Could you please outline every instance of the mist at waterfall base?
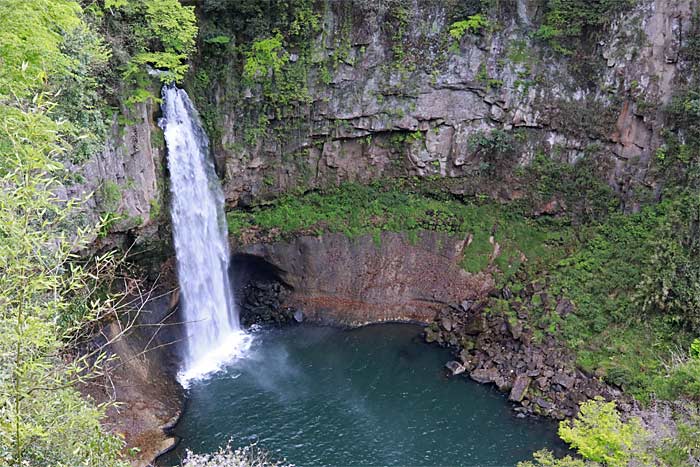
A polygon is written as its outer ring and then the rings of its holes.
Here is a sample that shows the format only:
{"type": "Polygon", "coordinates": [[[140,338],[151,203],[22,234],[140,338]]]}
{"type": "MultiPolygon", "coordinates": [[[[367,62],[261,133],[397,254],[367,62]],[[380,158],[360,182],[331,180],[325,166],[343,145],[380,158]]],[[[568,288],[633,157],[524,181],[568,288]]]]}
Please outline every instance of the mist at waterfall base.
{"type": "Polygon", "coordinates": [[[516,419],[506,396],[492,387],[478,384],[463,376],[447,378],[443,364],[450,359],[450,351],[424,343],[418,325],[382,324],[350,330],[302,325],[288,328],[258,331],[247,358],[234,360],[224,371],[191,385],[184,414],[174,433],[182,438],[176,450],[160,460],[159,466],[176,465],[187,448],[197,453],[213,452],[232,438],[234,447],[256,443],[276,458],[301,466],[512,466],[519,461],[529,459],[533,451],[546,447],[562,455],[566,450],[556,434],[556,423],[550,420],[516,419]]]}
{"type": "Polygon", "coordinates": [[[221,369],[223,365],[246,352],[251,345],[251,337],[241,330],[237,312],[228,276],[229,254],[226,223],[223,209],[224,197],[209,151],[208,140],[195,109],[185,91],[173,86],[165,86],[162,91],[162,117],[159,124],[163,130],[167,148],[170,179],[172,225],[183,318],[187,335],[183,368],[177,377],[186,388],[191,381],[205,377],[221,369]]]}

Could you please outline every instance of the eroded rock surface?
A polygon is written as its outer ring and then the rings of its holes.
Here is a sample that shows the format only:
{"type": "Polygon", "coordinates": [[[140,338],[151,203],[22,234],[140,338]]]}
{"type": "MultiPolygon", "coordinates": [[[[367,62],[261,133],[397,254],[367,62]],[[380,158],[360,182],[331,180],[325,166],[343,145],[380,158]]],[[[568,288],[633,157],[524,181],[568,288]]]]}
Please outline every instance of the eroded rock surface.
{"type": "Polygon", "coordinates": [[[413,241],[404,234],[383,232],[378,240],[368,236],[351,239],[341,234],[329,234],[318,237],[303,236],[290,242],[244,246],[245,253],[258,256],[281,270],[281,277],[292,289],[283,305],[303,312],[304,317],[313,321],[332,324],[357,325],[387,321],[430,322],[438,311],[459,305],[464,299],[478,299],[490,291],[494,285],[493,279],[489,273],[469,274],[459,267],[466,240],[432,232],[423,232],[413,241]]]}
{"type": "MultiPolygon", "coordinates": [[[[661,131],[666,123],[662,109],[686,78],[689,65],[679,52],[691,37],[692,0],[646,0],[613,20],[610,30],[590,52],[591,63],[582,65],[580,55],[570,57],[555,53],[532,38],[543,17],[539,3],[527,0],[496,18],[497,28],[464,35],[458,42],[449,37],[450,18],[447,3],[421,0],[408,6],[401,39],[396,41],[396,12],[390,2],[330,1],[318,6],[323,30],[310,46],[314,65],[308,67],[308,104],[263,116],[270,125],[252,128],[263,135],[253,139],[240,109],[263,106],[258,88],[243,88],[239,76],[231,75],[213,85],[207,98],[221,117],[220,140],[213,142],[218,160],[224,168],[226,197],[231,206],[277,195],[298,187],[313,188],[350,180],[363,182],[387,176],[436,176],[460,180],[455,190],[471,193],[477,190],[478,175],[486,170],[497,171],[501,183],[478,186],[478,190],[499,198],[512,196],[517,187],[517,168],[530,163],[539,152],[569,164],[588,156],[598,159],[608,183],[625,198],[639,185],[654,192],[657,182],[649,171],[654,152],[662,143],[661,131]],[[496,136],[494,131],[512,134],[511,149],[500,147],[496,159],[479,141],[496,136]]],[[[236,71],[241,65],[232,55],[225,66],[236,71]]]]}
{"type": "Polygon", "coordinates": [[[115,403],[108,409],[104,424],[106,428],[123,436],[128,448],[135,447],[139,449],[132,462],[135,467],[142,467],[150,464],[152,460],[164,451],[173,447],[176,440],[167,433],[176,423],[183,409],[184,391],[175,378],[179,363],[178,344],[183,337],[178,323],[177,310],[172,308],[170,293],[156,299],[157,293],[149,300],[140,311],[135,311],[121,323],[113,322],[104,328],[100,338],[95,339],[95,345],[103,346],[108,356],[112,357],[105,367],[105,377],[82,387],[83,391],[98,401],[115,403]]]}

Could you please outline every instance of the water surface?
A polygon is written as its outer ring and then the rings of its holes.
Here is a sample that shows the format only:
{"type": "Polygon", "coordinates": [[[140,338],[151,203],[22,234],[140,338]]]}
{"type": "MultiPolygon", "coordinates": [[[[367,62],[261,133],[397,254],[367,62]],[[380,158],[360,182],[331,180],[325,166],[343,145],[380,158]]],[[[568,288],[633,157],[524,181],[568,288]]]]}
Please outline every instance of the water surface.
{"type": "Polygon", "coordinates": [[[558,451],[565,449],[556,436],[556,424],[547,420],[516,419],[507,398],[492,387],[478,384],[464,377],[449,378],[445,376],[444,363],[450,359],[450,352],[422,342],[419,326],[386,324],[351,330],[306,326],[259,331],[249,357],[235,362],[225,372],[191,386],[186,410],[175,432],[183,439],[177,450],[163,460],[162,465],[173,465],[187,448],[199,453],[214,451],[232,437],[236,446],[256,442],[279,458],[300,466],[509,466],[531,457],[532,451],[546,447],[558,451]]]}

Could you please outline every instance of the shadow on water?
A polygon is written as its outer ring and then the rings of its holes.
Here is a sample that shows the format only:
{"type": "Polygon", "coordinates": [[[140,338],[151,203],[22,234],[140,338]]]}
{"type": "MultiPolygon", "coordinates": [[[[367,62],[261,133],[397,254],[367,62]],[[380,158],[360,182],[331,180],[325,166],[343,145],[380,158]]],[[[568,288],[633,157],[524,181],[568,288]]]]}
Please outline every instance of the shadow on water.
{"type": "Polygon", "coordinates": [[[177,449],[160,461],[160,465],[174,465],[187,448],[199,453],[214,451],[232,437],[235,446],[256,442],[278,458],[284,458],[299,466],[510,466],[531,457],[532,451],[546,447],[562,454],[566,448],[556,437],[556,423],[546,420],[516,419],[505,396],[492,387],[477,384],[463,377],[447,378],[443,365],[450,357],[449,351],[425,344],[419,336],[420,327],[404,324],[382,324],[351,330],[306,326],[258,331],[249,359],[239,360],[211,379],[194,384],[189,391],[188,407],[174,433],[183,438],[177,449]]]}

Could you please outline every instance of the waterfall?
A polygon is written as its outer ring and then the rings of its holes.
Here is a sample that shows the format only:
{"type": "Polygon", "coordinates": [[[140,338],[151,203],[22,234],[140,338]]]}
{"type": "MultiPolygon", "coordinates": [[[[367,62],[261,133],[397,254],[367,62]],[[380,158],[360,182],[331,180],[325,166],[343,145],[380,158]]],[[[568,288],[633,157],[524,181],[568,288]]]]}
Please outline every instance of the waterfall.
{"type": "Polygon", "coordinates": [[[223,208],[224,196],[209,153],[208,139],[200,123],[197,112],[185,91],[173,86],[165,86],[162,91],[162,118],[158,125],[163,129],[167,148],[170,177],[172,227],[180,288],[180,300],[187,336],[184,363],[178,378],[185,388],[191,380],[201,378],[220,369],[225,363],[245,352],[250,347],[250,338],[241,329],[228,275],[229,257],[227,230],[223,208]]]}

